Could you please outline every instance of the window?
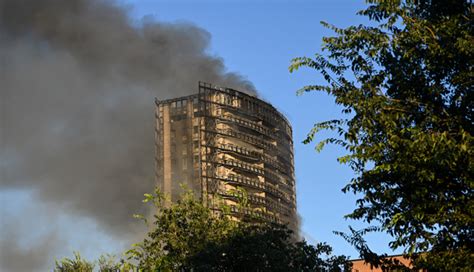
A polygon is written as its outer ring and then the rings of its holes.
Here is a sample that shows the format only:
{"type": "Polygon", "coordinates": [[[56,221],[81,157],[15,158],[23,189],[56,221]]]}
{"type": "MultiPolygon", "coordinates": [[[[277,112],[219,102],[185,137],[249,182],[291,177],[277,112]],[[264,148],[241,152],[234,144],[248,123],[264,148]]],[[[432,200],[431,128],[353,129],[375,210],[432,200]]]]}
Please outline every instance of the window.
{"type": "Polygon", "coordinates": [[[182,163],[182,168],[183,170],[187,170],[187,158],[183,158],[182,163]]]}
{"type": "Polygon", "coordinates": [[[173,144],[171,144],[171,151],[172,155],[171,153],[172,156],[176,151],[176,146],[173,142],[173,144]]]}

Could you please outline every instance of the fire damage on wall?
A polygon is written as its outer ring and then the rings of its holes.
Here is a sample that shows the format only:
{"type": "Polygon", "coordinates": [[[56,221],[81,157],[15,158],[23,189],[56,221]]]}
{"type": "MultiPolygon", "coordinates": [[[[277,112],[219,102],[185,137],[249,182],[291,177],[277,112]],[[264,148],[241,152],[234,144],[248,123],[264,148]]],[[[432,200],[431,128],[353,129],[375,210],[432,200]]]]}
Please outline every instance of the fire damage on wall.
{"type": "Polygon", "coordinates": [[[253,96],[228,88],[223,88],[200,82],[198,94],[161,101],[156,100],[156,176],[159,188],[174,201],[179,198],[183,187],[192,190],[203,202],[207,206],[217,212],[221,211],[223,203],[230,208],[232,216],[238,220],[258,220],[266,222],[287,223],[294,230],[297,226],[295,184],[292,133],[291,127],[287,119],[271,105],[253,96]],[[248,205],[241,205],[244,200],[248,205]]]}

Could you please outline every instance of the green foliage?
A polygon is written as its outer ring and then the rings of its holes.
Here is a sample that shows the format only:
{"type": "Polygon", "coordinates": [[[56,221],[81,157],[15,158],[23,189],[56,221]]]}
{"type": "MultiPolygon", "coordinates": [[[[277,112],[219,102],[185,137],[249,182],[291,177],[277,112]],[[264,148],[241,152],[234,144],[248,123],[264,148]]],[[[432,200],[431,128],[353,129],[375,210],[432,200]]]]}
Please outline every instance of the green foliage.
{"type": "Polygon", "coordinates": [[[128,263],[123,260],[118,263],[113,255],[104,255],[100,256],[96,263],[92,262],[86,260],[82,258],[78,252],[74,252],[74,259],[64,258],[59,261],[56,261],[54,272],[93,272],[97,262],[97,265],[98,263],[98,272],[124,272],[139,271],[132,264],[128,263]]]}
{"type": "MultiPolygon", "coordinates": [[[[330,255],[331,247],[319,243],[315,248],[303,241],[295,242],[291,231],[284,226],[262,224],[256,225],[234,220],[223,211],[229,210],[225,207],[219,212],[213,211],[206,207],[189,192],[185,194],[176,203],[170,204],[163,200],[159,191],[155,191],[155,195],[149,195],[149,201],[154,203],[157,213],[154,217],[153,227],[148,236],[143,242],[135,245],[128,253],[131,261],[136,263],[138,268],[148,271],[342,271],[349,268],[346,256],[334,256],[324,259],[318,255],[330,255]]],[[[247,192],[237,192],[241,198],[245,198],[247,192]]]]}
{"type": "Polygon", "coordinates": [[[57,261],[56,262],[56,266],[54,270],[54,272],[92,272],[94,267],[94,264],[83,259],[78,252],[74,252],[74,259],[66,258],[61,259],[63,260],[57,261]]]}
{"type": "Polygon", "coordinates": [[[445,1],[423,0],[417,1],[369,0],[367,9],[358,13],[372,20],[372,25],[359,25],[341,29],[326,23],[322,24],[335,32],[336,36],[323,38],[323,53],[311,58],[303,57],[294,59],[289,69],[293,71],[303,67],[313,68],[321,74],[327,84],[306,86],[298,92],[322,91],[331,95],[349,117],[344,120],[335,120],[317,123],[304,142],[312,142],[319,130],[334,130],[340,136],[322,140],[317,146],[318,151],[327,143],[339,144],[349,152],[338,161],[348,164],[357,174],[342,191],[347,192],[361,193],[362,197],[357,201],[357,208],[346,217],[376,224],[395,238],[389,245],[393,248],[404,248],[406,253],[419,260],[420,265],[449,263],[451,268],[464,269],[474,268],[472,248],[474,239],[472,233],[474,205],[473,198],[474,181],[473,144],[473,75],[474,49],[472,4],[465,0],[449,0],[445,1]],[[426,252],[421,258],[415,252],[426,252]]]}
{"type": "Polygon", "coordinates": [[[213,214],[211,210],[203,206],[199,201],[195,200],[193,194],[189,192],[182,196],[177,202],[166,207],[166,203],[157,190],[154,195],[149,197],[153,202],[154,206],[158,212],[154,216],[154,220],[152,228],[147,237],[142,243],[136,244],[134,248],[128,252],[131,259],[137,262],[138,267],[146,270],[175,271],[189,266],[188,261],[188,257],[198,253],[205,247],[206,243],[220,241],[226,237],[226,235],[236,228],[236,223],[226,217],[227,216],[213,214]]]}
{"type": "MultiPolygon", "coordinates": [[[[163,271],[295,271],[314,271],[329,272],[350,271],[350,265],[345,256],[331,256],[332,248],[322,243],[312,246],[303,241],[296,242],[293,233],[286,226],[270,224],[249,224],[242,221],[236,221],[221,211],[217,213],[206,207],[189,192],[183,195],[180,200],[175,203],[169,203],[157,189],[153,194],[146,194],[144,202],[151,203],[156,211],[146,239],[140,243],[136,244],[124,254],[127,259],[116,262],[112,256],[102,256],[98,261],[100,272],[163,271]]],[[[67,259],[57,262],[55,271],[74,271],[89,272],[94,268],[94,264],[83,260],[77,252],[74,260],[67,259]]],[[[141,219],[145,216],[135,216],[141,219]]],[[[240,192],[245,197],[246,193],[240,192]]]]}
{"type": "MultiPolygon", "coordinates": [[[[407,267],[398,260],[390,257],[386,254],[378,254],[372,251],[367,244],[365,238],[364,240],[364,235],[370,232],[376,231],[379,229],[373,226],[357,231],[350,227],[351,234],[347,234],[342,232],[333,232],[337,235],[341,236],[356,249],[359,253],[361,258],[371,265],[382,269],[382,271],[413,271],[412,268],[407,267]]],[[[415,256],[411,256],[412,260],[415,256]]],[[[415,271],[419,270],[414,269],[415,271]]]]}
{"type": "Polygon", "coordinates": [[[345,256],[331,256],[332,248],[325,244],[320,243],[315,246],[309,245],[304,241],[296,242],[292,242],[292,232],[283,226],[277,225],[266,225],[258,226],[247,225],[231,233],[227,239],[218,243],[209,243],[204,249],[196,255],[191,257],[192,268],[196,271],[350,271],[350,265],[345,256]],[[322,258],[322,256],[330,256],[326,258],[322,258]]]}
{"type": "Polygon", "coordinates": [[[117,263],[114,256],[112,255],[101,255],[98,260],[99,272],[120,272],[131,271],[131,269],[130,265],[123,263],[125,262],[117,263]]]}

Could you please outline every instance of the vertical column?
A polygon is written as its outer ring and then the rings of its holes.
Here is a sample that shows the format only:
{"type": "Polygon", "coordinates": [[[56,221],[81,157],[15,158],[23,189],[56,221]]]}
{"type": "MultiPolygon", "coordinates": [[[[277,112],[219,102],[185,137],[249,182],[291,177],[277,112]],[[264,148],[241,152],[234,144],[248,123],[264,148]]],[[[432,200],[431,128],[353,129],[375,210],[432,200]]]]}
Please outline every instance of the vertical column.
{"type": "Polygon", "coordinates": [[[163,109],[163,124],[162,128],[163,142],[163,193],[170,198],[171,194],[171,171],[172,173],[171,164],[171,140],[170,133],[171,135],[169,105],[167,104],[162,105],[163,109]]]}

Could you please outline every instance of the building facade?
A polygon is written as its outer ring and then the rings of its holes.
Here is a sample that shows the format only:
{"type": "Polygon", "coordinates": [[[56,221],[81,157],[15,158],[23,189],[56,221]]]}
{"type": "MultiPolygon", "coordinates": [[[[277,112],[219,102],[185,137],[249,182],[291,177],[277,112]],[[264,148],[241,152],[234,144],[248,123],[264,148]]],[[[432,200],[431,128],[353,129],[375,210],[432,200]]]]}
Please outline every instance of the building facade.
{"type": "Polygon", "coordinates": [[[271,105],[255,97],[232,89],[216,87],[206,83],[199,83],[198,94],[156,102],[156,176],[159,188],[175,202],[182,192],[182,186],[193,191],[207,207],[219,212],[225,204],[236,219],[256,218],[266,222],[289,223],[291,228],[295,228],[297,223],[292,130],[288,120],[271,105]]]}
{"type": "MultiPolygon", "coordinates": [[[[388,256],[383,259],[398,264],[407,269],[398,268],[389,268],[375,267],[361,259],[349,260],[352,264],[352,272],[394,272],[405,271],[408,269],[413,269],[412,260],[402,255],[391,255],[393,256],[388,256]]],[[[420,269],[414,271],[423,272],[427,272],[427,269],[420,269]]]]}

